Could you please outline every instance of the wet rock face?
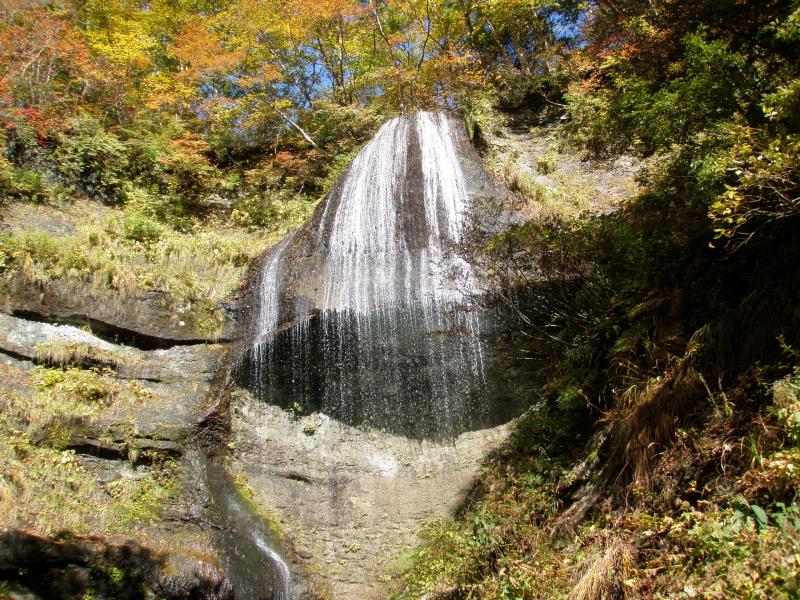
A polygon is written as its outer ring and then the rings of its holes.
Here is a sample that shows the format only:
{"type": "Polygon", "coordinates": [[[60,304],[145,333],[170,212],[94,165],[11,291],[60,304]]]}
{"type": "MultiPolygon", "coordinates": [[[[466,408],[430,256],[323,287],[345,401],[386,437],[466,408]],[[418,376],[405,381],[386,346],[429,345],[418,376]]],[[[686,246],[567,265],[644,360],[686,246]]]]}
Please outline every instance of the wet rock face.
{"type": "Polygon", "coordinates": [[[260,399],[304,415],[319,411],[352,426],[366,425],[421,439],[446,439],[466,431],[495,426],[519,413],[491,380],[492,338],[496,334],[486,316],[468,307],[470,295],[477,292],[471,268],[456,252],[468,214],[480,198],[503,195],[495,181],[485,173],[460,121],[448,114],[417,113],[388,121],[354,161],[309,223],[268,255],[244,303],[249,340],[235,373],[237,381],[260,399]]]}
{"type": "Polygon", "coordinates": [[[319,413],[297,418],[283,410],[238,392],[232,402],[232,444],[236,447],[234,468],[246,476],[258,502],[279,517],[294,548],[294,565],[317,576],[319,587],[328,589],[330,597],[340,599],[378,600],[387,597],[386,582],[391,580],[403,555],[420,542],[416,534],[426,522],[451,516],[466,500],[484,457],[505,440],[512,426],[508,424],[489,430],[466,432],[446,443],[421,441],[368,429],[352,427],[319,413]]]}

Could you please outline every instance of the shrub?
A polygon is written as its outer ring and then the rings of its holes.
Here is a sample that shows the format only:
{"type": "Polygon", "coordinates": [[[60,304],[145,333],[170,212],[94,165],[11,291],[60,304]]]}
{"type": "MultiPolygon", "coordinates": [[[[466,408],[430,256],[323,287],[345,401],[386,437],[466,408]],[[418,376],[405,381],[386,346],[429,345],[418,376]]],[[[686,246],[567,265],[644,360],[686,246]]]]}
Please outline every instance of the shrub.
{"type": "Polygon", "coordinates": [[[4,195],[29,200],[35,202],[42,202],[48,199],[49,191],[42,174],[29,168],[17,168],[5,154],[12,154],[12,149],[7,143],[6,138],[0,132],[0,200],[4,195]]]}
{"type": "Polygon", "coordinates": [[[164,226],[152,218],[135,210],[127,210],[120,221],[121,230],[125,239],[138,242],[145,244],[152,244],[160,240],[164,232],[164,226]]]}
{"type": "Polygon", "coordinates": [[[536,165],[536,171],[541,175],[548,175],[555,171],[557,167],[557,156],[551,151],[548,152],[538,157],[536,165]]]}
{"type": "Polygon", "coordinates": [[[5,126],[4,136],[5,155],[13,163],[18,165],[24,163],[30,164],[37,162],[48,142],[34,124],[35,119],[30,110],[24,112],[16,111],[7,111],[0,116],[5,126]]]}
{"type": "Polygon", "coordinates": [[[78,368],[71,368],[66,370],[37,368],[35,375],[38,381],[38,389],[43,390],[49,390],[55,393],[64,394],[73,399],[87,403],[99,403],[110,399],[113,389],[109,382],[104,379],[101,372],[95,369],[85,370],[78,368]]]}
{"type": "Polygon", "coordinates": [[[79,117],[70,122],[69,126],[58,136],[58,144],[52,156],[55,168],[66,181],[75,188],[107,201],[119,201],[128,166],[128,159],[125,145],[114,135],[105,130],[102,125],[90,117],[79,117]]]}
{"type": "Polygon", "coordinates": [[[0,266],[7,269],[14,266],[20,270],[24,276],[31,280],[38,281],[45,281],[49,279],[54,268],[59,265],[64,257],[62,250],[57,240],[42,230],[34,229],[30,229],[15,233],[0,234],[0,266]]]}
{"type": "Polygon", "coordinates": [[[266,229],[270,231],[288,231],[301,225],[310,215],[318,202],[304,195],[292,197],[282,197],[276,192],[274,197],[270,198],[262,195],[250,195],[240,199],[235,203],[234,208],[230,215],[229,220],[232,225],[254,229],[266,229]]]}
{"type": "Polygon", "coordinates": [[[783,380],[775,385],[773,394],[774,400],[772,410],[781,426],[784,430],[789,440],[796,446],[800,447],[800,374],[783,380]]]}
{"type": "Polygon", "coordinates": [[[45,202],[50,197],[48,187],[41,172],[20,168],[11,170],[8,182],[10,193],[17,197],[37,203],[45,202]]]}

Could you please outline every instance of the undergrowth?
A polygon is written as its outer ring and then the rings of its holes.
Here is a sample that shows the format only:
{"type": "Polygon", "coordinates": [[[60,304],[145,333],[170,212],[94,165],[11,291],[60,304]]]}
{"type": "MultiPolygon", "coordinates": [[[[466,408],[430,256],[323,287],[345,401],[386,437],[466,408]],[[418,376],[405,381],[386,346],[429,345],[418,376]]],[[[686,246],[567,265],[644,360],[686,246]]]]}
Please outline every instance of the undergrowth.
{"type": "Polygon", "coordinates": [[[484,467],[477,492],[455,519],[429,524],[420,534],[425,544],[410,555],[394,598],[479,598],[516,599],[563,598],[588,600],[602,598],[759,598],[797,598],[800,593],[800,561],[795,551],[800,540],[800,505],[796,504],[800,453],[793,427],[800,415],[799,370],[772,385],[774,401],[755,414],[713,414],[701,429],[679,431],[676,447],[663,453],[653,474],[654,486],[630,485],[625,501],[615,500],[613,491],[591,485],[599,480],[597,453],[605,438],[597,435],[585,446],[579,431],[570,432],[580,452],[552,454],[564,430],[564,415],[535,409],[525,416],[515,439],[484,467]],[[744,442],[749,433],[740,420],[758,419],[768,434],[751,447],[744,442]],[[579,517],[576,510],[589,499],[593,503],[586,519],[579,517]]]}
{"type": "Polygon", "coordinates": [[[27,373],[0,364],[4,380],[0,393],[0,461],[3,467],[0,483],[0,523],[29,529],[41,535],[52,535],[65,531],[80,534],[98,533],[120,535],[158,519],[163,505],[177,491],[177,464],[167,459],[158,460],[146,471],[98,485],[98,474],[76,455],[70,447],[73,434],[82,432],[85,426],[113,410],[126,405],[140,409],[152,400],[152,393],[137,383],[118,381],[111,370],[70,368],[65,369],[37,367],[27,373]]]}
{"type": "Polygon", "coordinates": [[[220,332],[224,318],[218,303],[240,285],[243,274],[253,258],[277,239],[280,229],[270,236],[222,225],[200,228],[192,232],[182,233],[135,214],[117,210],[97,211],[89,202],[75,204],[64,219],[75,227],[71,235],[55,235],[36,228],[13,229],[0,234],[0,270],[6,281],[19,278],[36,285],[63,280],[88,284],[97,294],[114,294],[120,303],[153,290],[165,293],[175,308],[196,314],[201,333],[212,337],[220,332]]]}

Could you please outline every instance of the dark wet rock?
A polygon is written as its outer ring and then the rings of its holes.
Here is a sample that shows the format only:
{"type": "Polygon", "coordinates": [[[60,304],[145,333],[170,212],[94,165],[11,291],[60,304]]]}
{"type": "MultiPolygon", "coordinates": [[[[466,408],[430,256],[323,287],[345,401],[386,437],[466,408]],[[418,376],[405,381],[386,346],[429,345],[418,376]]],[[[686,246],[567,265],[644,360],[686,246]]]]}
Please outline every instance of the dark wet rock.
{"type": "Polygon", "coordinates": [[[210,600],[227,600],[235,598],[233,589],[220,563],[204,561],[187,555],[181,555],[179,562],[173,560],[172,571],[177,568],[177,572],[162,577],[158,589],[160,594],[170,599],[191,600],[202,598],[206,598],[210,600]]]}

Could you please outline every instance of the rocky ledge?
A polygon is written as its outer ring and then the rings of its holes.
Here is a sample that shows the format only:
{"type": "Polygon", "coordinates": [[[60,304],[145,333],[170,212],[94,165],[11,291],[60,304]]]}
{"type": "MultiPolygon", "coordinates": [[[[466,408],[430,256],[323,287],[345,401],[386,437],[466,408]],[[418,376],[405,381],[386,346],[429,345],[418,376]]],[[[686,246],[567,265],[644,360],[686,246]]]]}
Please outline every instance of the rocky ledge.
{"type": "Polygon", "coordinates": [[[206,509],[211,501],[203,469],[204,455],[195,440],[213,407],[208,400],[214,364],[221,347],[207,344],[175,345],[163,337],[159,349],[146,350],[115,343],[72,325],[49,323],[0,313],[0,395],[4,417],[0,453],[4,475],[0,488],[0,595],[18,598],[106,597],[123,598],[232,598],[232,589],[214,546],[215,523],[209,522],[206,509]],[[39,480],[25,478],[36,469],[39,480]]]}

